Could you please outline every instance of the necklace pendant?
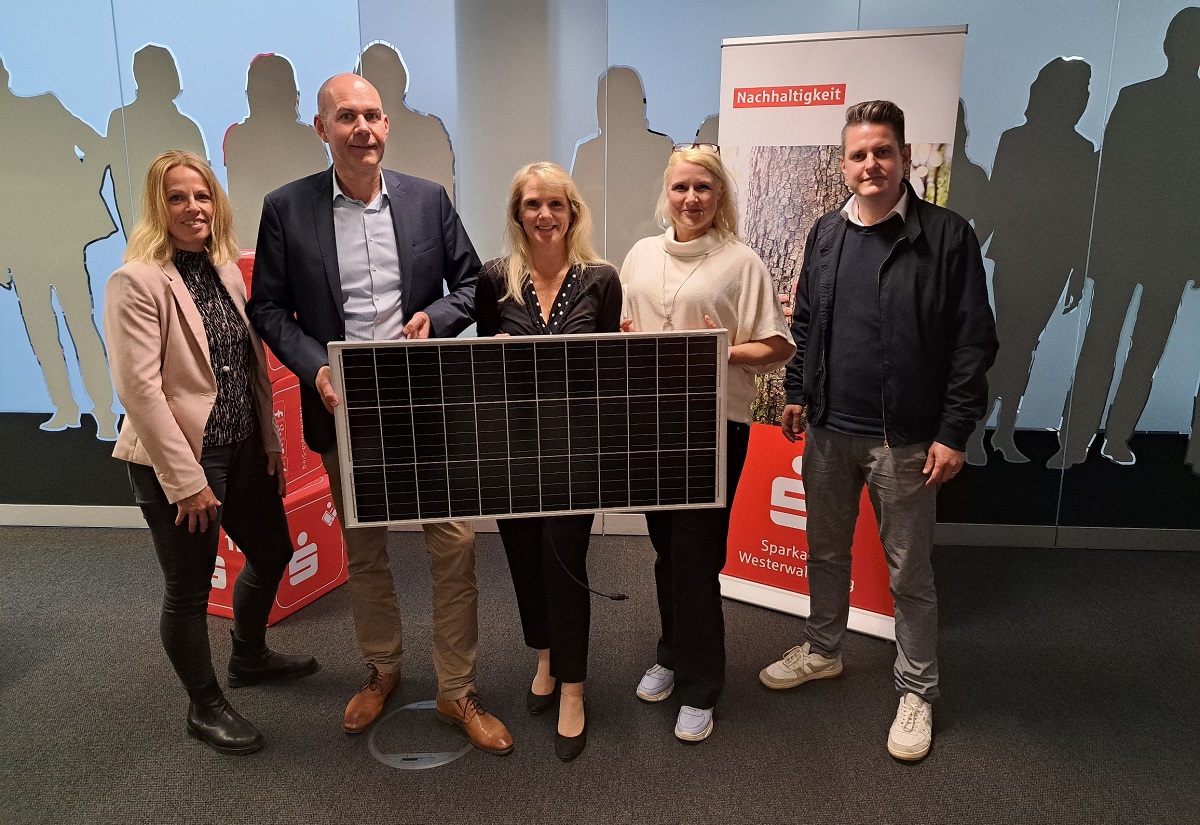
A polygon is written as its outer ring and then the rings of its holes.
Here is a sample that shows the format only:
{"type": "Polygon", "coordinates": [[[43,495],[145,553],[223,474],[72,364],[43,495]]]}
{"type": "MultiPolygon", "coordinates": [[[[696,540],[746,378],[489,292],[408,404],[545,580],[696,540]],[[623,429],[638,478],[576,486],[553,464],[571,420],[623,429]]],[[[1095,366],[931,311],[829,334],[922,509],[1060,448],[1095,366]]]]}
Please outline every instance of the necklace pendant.
{"type": "Polygon", "coordinates": [[[672,331],[675,329],[673,323],[669,317],[663,324],[663,331],[672,331]]]}

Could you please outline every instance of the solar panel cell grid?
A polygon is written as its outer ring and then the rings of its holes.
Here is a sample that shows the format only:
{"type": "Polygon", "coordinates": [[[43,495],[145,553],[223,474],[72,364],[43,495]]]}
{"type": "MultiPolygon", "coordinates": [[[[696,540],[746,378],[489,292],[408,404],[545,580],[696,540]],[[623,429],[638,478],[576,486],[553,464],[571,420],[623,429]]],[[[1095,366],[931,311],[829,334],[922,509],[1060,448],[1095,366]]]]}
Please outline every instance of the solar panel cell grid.
{"type": "Polygon", "coordinates": [[[331,345],[336,387],[344,401],[336,411],[342,450],[349,524],[379,524],[510,515],[716,505],[723,502],[723,406],[721,390],[726,355],[724,331],[696,331],[658,335],[597,335],[331,345]]]}

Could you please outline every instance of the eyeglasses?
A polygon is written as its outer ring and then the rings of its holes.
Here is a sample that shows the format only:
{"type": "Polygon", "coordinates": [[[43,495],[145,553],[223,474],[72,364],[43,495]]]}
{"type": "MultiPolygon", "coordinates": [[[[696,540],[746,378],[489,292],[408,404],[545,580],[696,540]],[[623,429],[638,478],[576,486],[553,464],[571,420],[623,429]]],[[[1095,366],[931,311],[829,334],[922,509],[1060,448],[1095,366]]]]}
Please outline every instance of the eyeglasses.
{"type": "Polygon", "coordinates": [[[673,152],[678,152],[690,150],[695,150],[720,155],[720,146],[714,143],[696,142],[680,142],[673,145],[673,152]]]}

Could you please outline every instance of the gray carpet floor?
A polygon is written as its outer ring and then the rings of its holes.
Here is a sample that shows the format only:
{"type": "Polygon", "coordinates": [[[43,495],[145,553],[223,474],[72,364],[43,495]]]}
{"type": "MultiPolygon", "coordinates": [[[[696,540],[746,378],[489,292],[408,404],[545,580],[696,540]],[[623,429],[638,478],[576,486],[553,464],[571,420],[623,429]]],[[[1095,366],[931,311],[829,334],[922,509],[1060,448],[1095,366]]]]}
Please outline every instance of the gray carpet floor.
{"type": "MultiPolygon", "coordinates": [[[[513,755],[499,758],[473,750],[441,768],[400,771],[371,753],[456,749],[464,742],[455,731],[434,725],[427,711],[399,709],[435,697],[430,659],[429,575],[419,534],[393,534],[391,551],[406,618],[406,660],[402,686],[375,736],[346,736],[339,725],[345,703],[366,674],[355,653],[345,587],[333,592],[269,631],[273,647],[316,654],[324,669],[302,682],[230,691],[232,701],[269,739],[266,749],[249,757],[222,757],[184,735],[185,699],[158,644],[157,621],[161,584],[146,530],[0,528],[0,823],[509,823],[563,822],[706,823],[1200,823],[1200,554],[938,547],[935,558],[941,604],[942,699],[935,705],[935,745],[926,761],[910,766],[890,759],[883,744],[896,704],[891,682],[892,644],[852,634],[845,645],[845,676],[776,694],[758,685],[756,672],[797,640],[803,620],[727,601],[728,680],[710,740],[686,747],[671,735],[677,704],[646,705],[632,695],[641,672],[652,663],[657,627],[649,543],[644,537],[597,537],[589,561],[594,586],[629,593],[629,602],[594,601],[588,704],[590,743],[576,763],[562,764],[553,755],[554,713],[531,719],[523,707],[535,656],[523,646],[503,552],[496,534],[479,535],[480,689],[488,707],[508,724],[517,742],[513,755]]],[[[218,673],[229,655],[228,620],[209,618],[218,673]]]]}

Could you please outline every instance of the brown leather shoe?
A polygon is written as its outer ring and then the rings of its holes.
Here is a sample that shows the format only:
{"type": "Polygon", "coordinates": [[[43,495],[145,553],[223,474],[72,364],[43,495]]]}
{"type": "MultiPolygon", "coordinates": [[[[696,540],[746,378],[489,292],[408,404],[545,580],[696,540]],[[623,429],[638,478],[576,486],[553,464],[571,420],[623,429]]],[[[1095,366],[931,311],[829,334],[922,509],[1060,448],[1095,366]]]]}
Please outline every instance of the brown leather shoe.
{"type": "Polygon", "coordinates": [[[489,753],[500,755],[508,754],[513,750],[514,744],[511,735],[503,723],[484,709],[477,694],[472,692],[457,700],[450,700],[439,696],[436,702],[435,713],[438,719],[447,724],[456,725],[463,729],[474,746],[489,753]]]}
{"type": "Polygon", "coordinates": [[[392,673],[380,673],[374,666],[370,666],[371,675],[347,705],[344,718],[344,729],[347,733],[355,734],[364,732],[379,718],[389,695],[400,683],[400,671],[392,673]]]}

